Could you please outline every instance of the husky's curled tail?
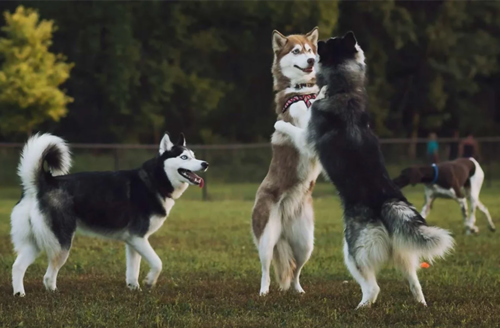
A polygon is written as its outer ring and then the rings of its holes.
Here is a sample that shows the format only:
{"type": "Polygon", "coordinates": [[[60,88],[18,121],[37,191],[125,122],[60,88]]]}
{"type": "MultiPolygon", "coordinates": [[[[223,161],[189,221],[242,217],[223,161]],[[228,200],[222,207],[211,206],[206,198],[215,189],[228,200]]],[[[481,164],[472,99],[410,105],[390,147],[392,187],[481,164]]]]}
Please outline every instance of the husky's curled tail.
{"type": "Polygon", "coordinates": [[[39,183],[44,180],[47,173],[54,176],[67,174],[71,165],[71,157],[69,149],[64,140],[56,136],[48,134],[36,134],[27,141],[22,151],[20,163],[18,167],[18,174],[21,179],[24,193],[30,196],[36,196],[39,187],[39,183]],[[46,161],[49,172],[44,171],[44,164],[46,161]]]}

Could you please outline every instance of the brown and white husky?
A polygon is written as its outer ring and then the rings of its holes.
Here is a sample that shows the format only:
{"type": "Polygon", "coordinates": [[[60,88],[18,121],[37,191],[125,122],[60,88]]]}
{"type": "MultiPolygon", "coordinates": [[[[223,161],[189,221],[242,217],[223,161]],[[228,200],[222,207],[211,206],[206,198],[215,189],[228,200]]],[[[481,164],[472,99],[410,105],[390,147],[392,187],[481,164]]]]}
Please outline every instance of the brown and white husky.
{"type": "MultiPolygon", "coordinates": [[[[311,193],[321,169],[319,162],[301,154],[287,136],[276,131],[271,139],[273,155],[268,173],[258,189],[252,215],[252,224],[254,240],[258,248],[262,271],[260,295],[265,295],[269,292],[270,280],[270,267],[273,262],[277,280],[282,290],[289,290],[291,283],[297,292],[304,293],[299,281],[301,270],[310,257],[313,250],[314,238],[314,218],[311,193]]],[[[277,120],[283,120],[300,127],[305,127],[299,118],[302,110],[310,106],[318,91],[315,75],[315,64],[317,52],[318,31],[317,27],[305,35],[292,35],[286,36],[275,30],[272,39],[274,58],[272,69],[274,84],[277,120]]]]}

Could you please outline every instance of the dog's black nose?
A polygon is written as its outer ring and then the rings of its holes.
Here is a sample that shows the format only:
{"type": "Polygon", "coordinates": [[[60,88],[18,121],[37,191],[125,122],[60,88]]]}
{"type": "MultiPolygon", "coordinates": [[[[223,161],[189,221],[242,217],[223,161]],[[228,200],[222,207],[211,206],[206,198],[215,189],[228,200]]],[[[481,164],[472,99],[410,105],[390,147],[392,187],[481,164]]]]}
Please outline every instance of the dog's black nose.
{"type": "Polygon", "coordinates": [[[309,58],[307,61],[307,63],[311,66],[313,66],[315,62],[315,59],[313,58],[309,58]]]}
{"type": "Polygon", "coordinates": [[[209,167],[209,163],[207,162],[202,162],[201,165],[203,169],[207,169],[209,167]]]}

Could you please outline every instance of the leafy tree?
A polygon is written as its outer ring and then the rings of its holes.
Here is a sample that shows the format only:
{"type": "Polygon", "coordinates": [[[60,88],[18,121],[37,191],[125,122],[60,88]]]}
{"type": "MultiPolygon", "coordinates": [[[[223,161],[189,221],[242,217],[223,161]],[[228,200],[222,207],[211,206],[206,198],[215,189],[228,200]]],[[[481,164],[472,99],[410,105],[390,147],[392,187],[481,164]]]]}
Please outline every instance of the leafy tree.
{"type": "Polygon", "coordinates": [[[7,24],[1,29],[5,34],[5,38],[0,38],[0,55],[3,60],[0,72],[0,127],[4,133],[22,132],[30,134],[34,127],[48,120],[58,121],[67,114],[66,105],[73,100],[58,87],[68,79],[72,64],[65,63],[65,56],[53,54],[49,51],[52,41],[52,34],[55,29],[53,21],[40,20],[37,11],[19,6],[13,14],[7,12],[3,13],[7,24]]]}
{"type": "MultiPolygon", "coordinates": [[[[478,134],[495,133],[498,122],[488,118],[491,114],[484,101],[477,101],[484,98],[484,84],[486,78],[491,80],[499,70],[497,64],[500,48],[495,40],[500,24],[496,18],[500,13],[500,3],[463,1],[407,2],[387,1],[382,4],[354,3],[343,1],[340,6],[339,30],[358,29],[363,25],[372,27],[363,29],[357,34],[366,52],[370,79],[368,89],[377,132],[383,136],[408,137],[415,139],[433,130],[443,136],[457,129],[475,130],[478,134]]],[[[409,149],[411,157],[415,155],[416,148],[416,142],[409,149]]]]}
{"type": "MultiPolygon", "coordinates": [[[[27,130],[35,128],[56,133],[76,142],[155,142],[165,129],[174,134],[184,131],[191,143],[250,142],[267,141],[273,130],[274,113],[271,72],[272,54],[269,37],[274,28],[286,34],[308,31],[318,24],[321,39],[353,30],[366,54],[368,62],[370,109],[377,134],[383,137],[422,137],[432,130],[442,137],[457,128],[474,131],[478,136],[496,134],[500,125],[499,94],[500,76],[498,67],[499,47],[495,37],[500,34],[500,2],[449,1],[415,2],[389,0],[384,2],[322,1],[194,1],[106,2],[100,1],[70,2],[32,1],[28,5],[36,8],[42,17],[50,17],[59,28],[53,39],[52,52],[65,54],[75,66],[64,86],[74,102],[68,104],[68,115],[57,122],[49,115],[31,115],[31,107],[22,108],[9,96],[0,108],[0,138],[7,139],[7,126],[27,130]],[[34,121],[33,117],[44,119],[29,129],[25,123],[34,121]]],[[[17,97],[24,101],[32,99],[18,90],[34,94],[37,79],[26,78],[23,90],[18,82],[0,82],[2,90],[17,90],[17,97]]],[[[21,68],[31,63],[13,55],[10,60],[3,54],[0,64],[12,66],[12,59],[21,68]]],[[[28,1],[0,1],[0,11],[14,11],[17,5],[28,1]]],[[[3,49],[12,54],[11,47],[4,44],[3,49]]],[[[19,77],[22,69],[12,69],[19,77]]],[[[11,39],[4,28],[4,39],[11,39]]],[[[17,136],[10,134],[8,140],[15,140],[17,136]]],[[[48,97],[49,101],[57,101],[58,97],[48,97]]],[[[44,69],[31,72],[42,74],[44,69]]]]}

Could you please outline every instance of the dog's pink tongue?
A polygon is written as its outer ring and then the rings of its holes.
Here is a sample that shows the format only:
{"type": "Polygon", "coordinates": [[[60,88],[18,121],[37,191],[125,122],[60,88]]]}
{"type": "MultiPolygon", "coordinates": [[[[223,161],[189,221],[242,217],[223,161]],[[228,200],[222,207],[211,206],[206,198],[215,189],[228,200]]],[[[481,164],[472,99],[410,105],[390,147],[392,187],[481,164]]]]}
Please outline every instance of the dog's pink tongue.
{"type": "Polygon", "coordinates": [[[199,187],[202,188],[203,188],[204,184],[204,182],[203,178],[200,177],[201,181],[200,180],[199,187]]]}

